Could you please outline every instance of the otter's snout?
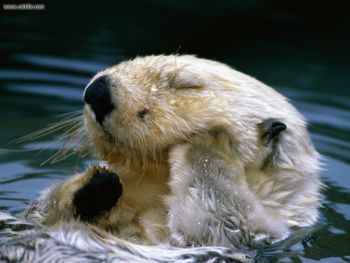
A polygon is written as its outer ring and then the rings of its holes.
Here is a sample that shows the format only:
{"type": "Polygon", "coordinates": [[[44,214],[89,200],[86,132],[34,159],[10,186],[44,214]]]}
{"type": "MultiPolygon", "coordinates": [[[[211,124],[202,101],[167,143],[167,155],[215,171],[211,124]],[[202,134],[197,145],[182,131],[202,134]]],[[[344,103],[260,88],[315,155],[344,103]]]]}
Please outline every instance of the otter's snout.
{"type": "Polygon", "coordinates": [[[112,103],[110,91],[109,86],[109,81],[107,76],[101,76],[95,80],[86,87],[84,94],[84,101],[89,104],[95,114],[96,120],[102,126],[105,116],[112,111],[114,107],[112,103]]]}
{"type": "Polygon", "coordinates": [[[117,174],[110,172],[105,171],[95,174],[90,181],[76,192],[73,198],[73,204],[76,210],[76,215],[80,217],[84,221],[92,221],[100,216],[104,213],[110,211],[117,203],[122,193],[122,185],[117,174]]]}

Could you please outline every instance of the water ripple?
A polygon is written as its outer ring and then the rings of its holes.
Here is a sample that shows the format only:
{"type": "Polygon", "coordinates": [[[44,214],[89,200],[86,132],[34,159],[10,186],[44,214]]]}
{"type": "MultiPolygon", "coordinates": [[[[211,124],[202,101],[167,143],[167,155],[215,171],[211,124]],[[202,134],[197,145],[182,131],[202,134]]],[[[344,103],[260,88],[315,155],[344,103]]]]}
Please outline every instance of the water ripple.
{"type": "Polygon", "coordinates": [[[94,74],[104,69],[110,65],[104,64],[98,64],[88,61],[80,59],[64,58],[60,57],[48,56],[42,56],[34,54],[18,54],[14,56],[15,60],[19,62],[25,62],[31,65],[37,65],[42,66],[46,68],[54,68],[76,72],[81,72],[95,75],[94,74]]]}

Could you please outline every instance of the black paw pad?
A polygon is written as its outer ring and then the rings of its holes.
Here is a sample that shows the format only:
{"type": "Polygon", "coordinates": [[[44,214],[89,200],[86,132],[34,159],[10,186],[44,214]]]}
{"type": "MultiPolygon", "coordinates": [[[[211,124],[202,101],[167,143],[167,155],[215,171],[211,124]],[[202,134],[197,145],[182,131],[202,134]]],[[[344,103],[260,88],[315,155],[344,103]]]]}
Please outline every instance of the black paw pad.
{"type": "Polygon", "coordinates": [[[287,125],[284,123],[276,119],[268,119],[259,124],[260,130],[261,130],[262,138],[266,143],[271,143],[269,142],[273,141],[279,137],[280,133],[287,129],[287,125]]]}
{"type": "Polygon", "coordinates": [[[104,213],[109,211],[116,204],[122,193],[122,185],[117,174],[105,171],[104,172],[98,173],[93,176],[89,183],[81,188],[74,194],[73,203],[76,209],[76,216],[78,216],[84,221],[92,221],[104,213]]]}
{"type": "Polygon", "coordinates": [[[283,123],[277,121],[272,123],[270,128],[269,131],[269,139],[271,140],[275,138],[277,138],[277,137],[282,131],[286,130],[287,126],[283,123]]]}

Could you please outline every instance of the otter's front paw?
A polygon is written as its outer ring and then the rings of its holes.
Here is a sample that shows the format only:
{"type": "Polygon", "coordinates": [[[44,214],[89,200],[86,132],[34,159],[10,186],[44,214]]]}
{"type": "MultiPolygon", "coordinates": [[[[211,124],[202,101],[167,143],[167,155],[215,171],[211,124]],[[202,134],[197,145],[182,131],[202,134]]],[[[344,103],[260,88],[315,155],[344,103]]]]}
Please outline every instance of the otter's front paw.
{"type": "Polygon", "coordinates": [[[122,185],[117,174],[109,171],[103,168],[95,168],[94,173],[92,177],[89,182],[78,190],[76,192],[73,197],[73,204],[75,208],[76,212],[76,216],[83,220],[83,221],[90,222],[101,216],[105,213],[111,210],[117,203],[121,195],[123,190],[122,185]]]}

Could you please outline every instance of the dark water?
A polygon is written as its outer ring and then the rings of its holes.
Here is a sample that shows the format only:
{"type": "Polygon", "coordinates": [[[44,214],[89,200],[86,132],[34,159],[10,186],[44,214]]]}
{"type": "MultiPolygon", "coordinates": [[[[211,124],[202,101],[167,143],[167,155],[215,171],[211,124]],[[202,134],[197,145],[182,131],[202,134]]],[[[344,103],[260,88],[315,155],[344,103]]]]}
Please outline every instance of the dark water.
{"type": "Polygon", "coordinates": [[[350,262],[350,80],[348,28],[350,24],[345,9],[349,5],[337,5],[321,6],[317,12],[310,12],[312,4],[298,11],[290,0],[284,7],[276,1],[246,1],[246,4],[227,1],[221,1],[214,6],[204,0],[200,6],[194,1],[165,2],[157,1],[133,1],[104,6],[73,3],[56,5],[46,4],[45,11],[2,11],[0,23],[0,171],[0,207],[11,212],[21,211],[44,188],[63,178],[83,169],[93,159],[74,156],[56,164],[40,165],[61,146],[52,142],[55,136],[50,135],[32,142],[9,144],[12,140],[42,128],[59,119],[58,115],[81,109],[82,105],[82,92],[88,81],[96,72],[130,57],[154,53],[194,53],[207,58],[218,59],[267,83],[288,97],[291,101],[310,121],[310,131],[317,149],[323,156],[326,169],[322,174],[322,179],[328,187],[324,192],[325,196],[320,223],[302,242],[291,239],[284,245],[259,252],[258,262],[350,262]],[[48,148],[39,154],[38,148],[48,148]],[[329,17],[328,11],[334,11],[333,16],[329,17]],[[329,20],[323,18],[327,13],[329,20]]]}

